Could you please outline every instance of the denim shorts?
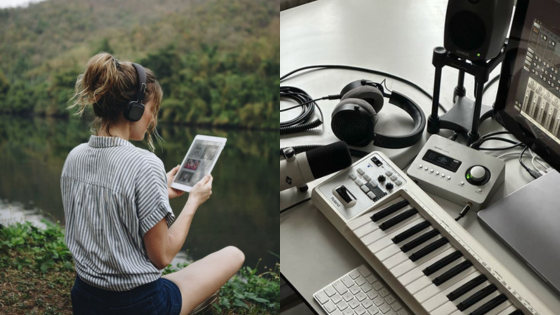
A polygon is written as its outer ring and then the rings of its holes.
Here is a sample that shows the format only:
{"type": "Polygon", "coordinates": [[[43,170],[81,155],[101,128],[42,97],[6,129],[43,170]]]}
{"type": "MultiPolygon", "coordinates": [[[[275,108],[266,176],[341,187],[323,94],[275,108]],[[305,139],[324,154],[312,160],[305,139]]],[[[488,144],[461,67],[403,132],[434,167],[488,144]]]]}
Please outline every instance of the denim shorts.
{"type": "Polygon", "coordinates": [[[86,283],[76,276],[76,280],[71,292],[71,297],[73,314],[78,315],[86,314],[91,315],[104,314],[139,315],[147,314],[154,315],[176,315],[180,314],[182,303],[181,293],[178,287],[171,281],[165,278],[161,278],[151,283],[145,284],[128,291],[109,291],[94,287],[86,283]]]}

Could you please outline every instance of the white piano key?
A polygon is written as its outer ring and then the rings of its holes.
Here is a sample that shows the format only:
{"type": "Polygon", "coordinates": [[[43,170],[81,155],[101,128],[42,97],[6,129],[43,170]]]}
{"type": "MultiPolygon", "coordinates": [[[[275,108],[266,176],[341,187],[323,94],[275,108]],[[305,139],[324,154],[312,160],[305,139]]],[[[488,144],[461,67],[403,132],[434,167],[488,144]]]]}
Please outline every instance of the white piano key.
{"type": "Polygon", "coordinates": [[[379,230],[379,228],[377,224],[376,224],[370,219],[369,223],[367,223],[360,227],[354,230],[353,231],[355,235],[359,238],[361,238],[375,231],[379,230]]]}
{"type": "MultiPolygon", "coordinates": [[[[440,275],[458,264],[457,262],[453,262],[439,270],[435,273],[429,276],[426,276],[422,271],[424,267],[429,265],[426,263],[419,268],[415,268],[411,270],[403,275],[399,277],[399,281],[405,285],[410,283],[421,277],[426,277],[431,281],[440,275]]],[[[465,260],[464,257],[461,262],[465,260]]]]}
{"type": "Polygon", "coordinates": [[[439,287],[435,287],[440,291],[438,293],[427,300],[424,301],[425,295],[421,295],[422,291],[418,293],[417,298],[419,302],[423,304],[434,305],[441,305],[450,300],[447,297],[448,294],[480,275],[479,271],[475,271],[470,274],[456,282],[452,285],[443,290],[439,287]]]}
{"type": "Polygon", "coordinates": [[[422,277],[404,287],[412,294],[414,294],[418,292],[431,284],[432,285],[433,285],[430,279],[426,277],[422,277]]]}
{"type": "MultiPolygon", "coordinates": [[[[456,250],[451,244],[445,244],[445,245],[437,249],[433,252],[423,257],[415,262],[409,259],[391,269],[391,273],[397,277],[398,277],[408,272],[413,269],[417,268],[421,268],[425,263],[429,261],[433,261],[435,257],[440,258],[444,257],[450,254],[456,250]]],[[[438,260],[437,258],[434,262],[438,260]]]]}
{"type": "Polygon", "coordinates": [[[371,219],[371,212],[370,214],[366,214],[360,217],[356,218],[349,222],[348,223],[347,225],[350,230],[354,231],[359,228],[369,223],[373,223],[373,221],[371,219]]]}
{"type": "Polygon", "coordinates": [[[370,247],[368,247],[369,250],[375,253],[375,256],[381,261],[383,261],[396,254],[402,251],[401,250],[397,245],[391,245],[377,252],[374,248],[370,247]]]}
{"type": "Polygon", "coordinates": [[[508,315],[518,309],[513,305],[510,305],[510,306],[498,313],[497,315],[508,315]]]}
{"type": "Polygon", "coordinates": [[[455,283],[463,279],[469,275],[478,271],[474,267],[470,267],[455,276],[439,286],[434,285],[429,277],[425,277],[430,281],[430,285],[426,287],[427,291],[425,293],[424,291],[412,293],[417,300],[419,298],[423,300],[426,300],[436,295],[438,291],[438,287],[441,291],[451,286],[455,283]]]}
{"type": "Polygon", "coordinates": [[[383,261],[383,265],[384,265],[390,270],[403,263],[406,261],[410,261],[409,256],[404,253],[402,251],[398,253],[383,261]]]}
{"type": "Polygon", "coordinates": [[[412,222],[420,222],[423,220],[418,213],[410,217],[391,228],[387,230],[383,231],[384,230],[379,229],[379,224],[381,224],[387,220],[399,214],[402,211],[398,211],[390,216],[373,224],[377,227],[368,233],[359,236],[355,231],[356,237],[357,235],[366,246],[367,246],[376,241],[391,235],[394,231],[398,230],[400,231],[404,226],[408,226],[412,222]]]}
{"type": "Polygon", "coordinates": [[[448,302],[440,306],[431,312],[430,315],[447,315],[451,314],[456,311],[457,311],[457,308],[455,304],[451,302],[448,302]]]}

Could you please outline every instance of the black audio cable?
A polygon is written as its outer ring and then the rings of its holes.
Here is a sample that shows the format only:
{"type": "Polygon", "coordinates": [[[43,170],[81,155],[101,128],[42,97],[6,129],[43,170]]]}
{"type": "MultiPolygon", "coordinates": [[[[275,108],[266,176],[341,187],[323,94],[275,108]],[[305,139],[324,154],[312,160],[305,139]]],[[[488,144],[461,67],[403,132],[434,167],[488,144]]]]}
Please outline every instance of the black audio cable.
{"type": "Polygon", "coordinates": [[[296,87],[286,86],[280,86],[280,98],[288,98],[296,101],[299,104],[279,111],[281,112],[294,109],[302,106],[302,112],[296,117],[288,121],[280,122],[280,135],[289,134],[309,130],[318,127],[323,124],[324,119],[323,114],[320,108],[316,103],[317,100],[328,99],[335,99],[341,97],[337,95],[331,95],[318,99],[314,99],[306,92],[296,87]],[[321,118],[311,121],[315,112],[316,107],[319,111],[321,118]]]}
{"type": "Polygon", "coordinates": [[[472,203],[468,201],[464,208],[460,211],[459,216],[458,215],[455,219],[455,221],[458,221],[465,216],[467,212],[471,209],[472,205],[472,203]]]}
{"type": "MultiPolygon", "coordinates": [[[[325,69],[338,69],[358,71],[377,75],[384,76],[391,78],[409,85],[420,92],[426,96],[431,100],[433,99],[432,95],[416,84],[408,80],[393,74],[388,73],[381,71],[365,68],[353,66],[339,65],[311,65],[294,70],[285,75],[280,78],[280,82],[281,82],[296,73],[305,70],[312,69],[316,69],[320,70],[325,69]]],[[[437,104],[441,110],[445,113],[448,111],[441,104],[437,104]]]]}
{"type": "Polygon", "coordinates": [[[519,156],[519,162],[524,169],[535,179],[536,179],[542,175],[536,171],[529,168],[522,160],[523,156],[525,152],[528,148],[528,146],[525,146],[525,147],[519,156]]]}

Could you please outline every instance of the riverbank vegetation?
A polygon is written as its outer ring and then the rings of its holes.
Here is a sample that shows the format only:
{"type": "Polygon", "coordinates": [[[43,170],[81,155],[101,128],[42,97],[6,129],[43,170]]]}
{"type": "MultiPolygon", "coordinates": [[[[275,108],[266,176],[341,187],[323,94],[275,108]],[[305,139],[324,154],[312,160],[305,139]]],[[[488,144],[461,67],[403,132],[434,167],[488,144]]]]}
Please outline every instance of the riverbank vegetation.
{"type": "MultiPolygon", "coordinates": [[[[6,226],[0,225],[0,271],[0,307],[0,314],[72,314],[70,293],[75,277],[72,258],[64,242],[64,228],[59,225],[44,221],[47,225],[47,229],[40,229],[34,226],[29,222],[6,226]]],[[[210,314],[277,314],[279,309],[279,265],[271,269],[261,272],[247,266],[243,267],[241,271],[222,288],[219,302],[214,304],[210,314]]],[[[172,272],[183,267],[188,264],[178,264],[174,267],[170,265],[164,270],[164,274],[172,272]]]]}
{"type": "Polygon", "coordinates": [[[15,115],[70,116],[66,108],[73,93],[76,79],[90,57],[101,51],[112,53],[116,58],[138,62],[154,71],[164,90],[164,99],[160,116],[160,121],[178,124],[225,126],[276,130],[280,115],[275,106],[279,101],[279,1],[261,0],[192,0],[188,1],[168,0],[144,2],[139,6],[135,0],[98,0],[94,1],[50,0],[20,8],[0,9],[0,113],[15,115]]]}

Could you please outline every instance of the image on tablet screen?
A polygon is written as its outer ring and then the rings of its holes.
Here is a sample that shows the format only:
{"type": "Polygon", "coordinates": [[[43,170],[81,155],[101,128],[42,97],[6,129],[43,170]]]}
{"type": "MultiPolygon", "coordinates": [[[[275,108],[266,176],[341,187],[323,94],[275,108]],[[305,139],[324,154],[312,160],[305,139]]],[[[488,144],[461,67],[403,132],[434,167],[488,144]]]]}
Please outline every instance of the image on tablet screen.
{"type": "Polygon", "coordinates": [[[188,169],[195,171],[199,166],[201,161],[199,160],[192,159],[188,159],[185,165],[185,168],[188,169]]]}

